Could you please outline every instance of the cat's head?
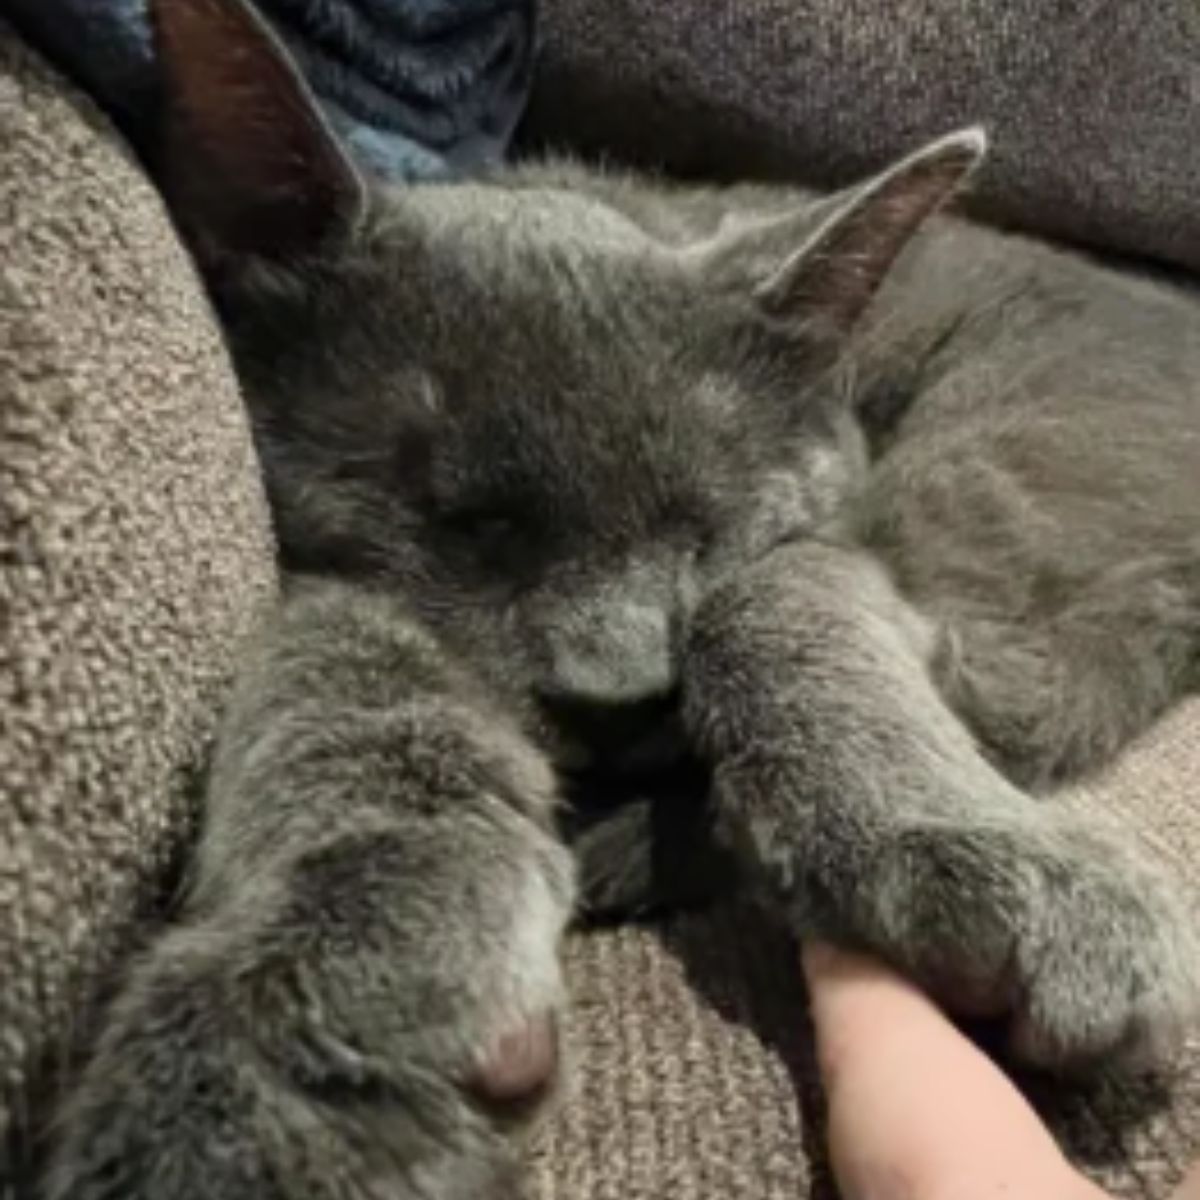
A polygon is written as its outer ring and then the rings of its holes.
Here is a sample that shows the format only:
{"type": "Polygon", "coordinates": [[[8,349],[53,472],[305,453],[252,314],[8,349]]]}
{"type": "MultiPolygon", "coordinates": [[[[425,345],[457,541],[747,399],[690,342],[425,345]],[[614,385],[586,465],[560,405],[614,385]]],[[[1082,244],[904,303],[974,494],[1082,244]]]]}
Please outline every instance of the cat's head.
{"type": "Polygon", "coordinates": [[[165,185],[224,312],[253,416],[283,547],[294,564],[366,575],[402,589],[422,616],[521,689],[571,705],[611,706],[646,701],[671,689],[688,614],[711,581],[828,522],[863,471],[863,447],[836,363],[840,346],[903,246],[980,158],[983,137],[974,130],[942,139],[858,188],[790,212],[731,220],[695,241],[660,241],[604,202],[572,187],[496,181],[389,188],[366,184],[339,148],[294,70],[260,22],[237,0],[157,0],[153,7],[167,82],[165,185]]]}

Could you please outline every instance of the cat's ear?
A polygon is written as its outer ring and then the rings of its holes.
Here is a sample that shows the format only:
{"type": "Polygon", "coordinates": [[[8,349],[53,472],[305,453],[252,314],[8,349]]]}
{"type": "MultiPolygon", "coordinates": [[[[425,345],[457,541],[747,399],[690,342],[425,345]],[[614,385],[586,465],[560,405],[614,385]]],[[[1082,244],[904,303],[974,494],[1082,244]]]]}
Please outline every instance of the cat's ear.
{"type": "Polygon", "coordinates": [[[960,188],[986,152],[986,137],[980,128],[968,128],[930,143],[876,177],[811,208],[726,232],[707,248],[707,269],[713,278],[750,288],[757,305],[771,319],[786,321],[818,318],[844,331],[854,325],[903,249],[925,221],[960,188]]]}
{"type": "Polygon", "coordinates": [[[283,263],[304,259],[346,235],[361,221],[366,205],[366,187],[321,114],[312,95],[284,48],[255,11],[242,0],[150,0],[149,8],[164,89],[160,180],[174,213],[202,261],[248,257],[283,263]]]}

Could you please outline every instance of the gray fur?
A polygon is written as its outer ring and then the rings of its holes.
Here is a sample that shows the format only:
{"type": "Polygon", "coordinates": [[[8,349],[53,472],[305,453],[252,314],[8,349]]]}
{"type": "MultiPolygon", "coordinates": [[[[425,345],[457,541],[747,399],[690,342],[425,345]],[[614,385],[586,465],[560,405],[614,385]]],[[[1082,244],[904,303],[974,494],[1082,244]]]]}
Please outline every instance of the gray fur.
{"type": "MultiPolygon", "coordinates": [[[[931,216],[979,157],[977,133],[945,140],[861,188],[820,200],[781,190],[694,191],[552,165],[469,185],[415,187],[366,199],[290,78],[254,67],[277,51],[234,0],[159,0],[159,23],[224,20],[242,55],[173,62],[179,118],[169,176],[182,222],[205,258],[251,407],[293,588],[231,708],[219,746],[189,893],[176,923],[135,967],[68,1110],[47,1194],[54,1200],[445,1200],[514,1195],[512,1131],[552,1089],[547,1076],[516,1106],[491,1102],[532,1058],[521,1032],[553,1025],[562,1000],[555,948],[573,898],[568,854],[553,832],[559,785],[581,771],[665,764],[686,748],[711,772],[716,833],[799,934],[818,932],[880,951],[962,1010],[1009,1012],[1017,1052],[1044,1065],[1157,1060],[1196,1012],[1199,953],[1177,892],[1117,838],[1030,793],[1098,765],[1197,681],[1200,614],[1200,313],[1193,299],[1027,241],[931,216]],[[235,166],[283,128],[282,177],[261,154],[241,211],[235,166]],[[303,220],[277,220],[307,170],[303,220]],[[191,175],[229,180],[218,204],[191,175]],[[242,255],[220,253],[231,228],[242,255]]],[[[595,908],[636,904],[653,883],[652,804],[586,826],[584,880],[595,908]]],[[[705,870],[727,870],[696,818],[664,823],[705,870]]]]}

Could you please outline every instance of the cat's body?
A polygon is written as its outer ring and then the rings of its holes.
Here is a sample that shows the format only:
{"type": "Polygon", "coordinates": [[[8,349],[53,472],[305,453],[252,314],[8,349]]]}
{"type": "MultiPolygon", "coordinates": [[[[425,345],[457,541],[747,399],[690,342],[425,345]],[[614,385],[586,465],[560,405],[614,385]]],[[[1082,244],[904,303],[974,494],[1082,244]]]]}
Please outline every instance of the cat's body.
{"type": "MultiPolygon", "coordinates": [[[[939,659],[934,667],[949,698],[1010,775],[1039,788],[1100,765],[1179,694],[1196,686],[1200,616],[1194,603],[1200,536],[1200,312],[1195,295],[1103,266],[1081,255],[949,218],[933,218],[884,281],[840,366],[848,404],[861,416],[871,450],[870,474],[837,511],[839,530],[880,558],[904,595],[964,657],[939,659]]],[[[711,190],[663,186],[559,165],[512,172],[511,187],[566,187],[609,204],[655,236],[684,246],[715,235],[723,219],[747,221],[794,211],[800,191],[751,186],[711,190]]]]}
{"type": "MultiPolygon", "coordinates": [[[[942,140],[861,188],[815,203],[788,192],[685,193],[565,167],[365,197],[269,41],[235,0],[160,0],[155,7],[185,148],[170,174],[181,220],[208,264],[253,415],[286,559],[296,573],[282,614],[241,683],[219,745],[188,897],[177,923],[134,970],[70,1108],[48,1191],[54,1199],[474,1200],[515,1194],[511,1123],[539,1106],[557,1071],[558,936],[572,909],[572,865],[554,830],[563,777],[698,759],[712,787],[656,853],[680,876],[724,865],[706,843],[713,834],[794,928],[873,947],[960,1007],[1010,1012],[1017,1051],[1050,1066],[1159,1050],[1196,1011],[1196,941],[1177,893],[1118,839],[1024,792],[1097,765],[1196,681],[1200,607],[1200,309],[1193,300],[1017,238],[930,217],[981,153],[977,133],[942,140]]],[[[659,825],[638,805],[585,831],[586,887],[602,905],[638,904],[656,880],[642,839],[659,825]]]]}
{"type": "MultiPolygon", "coordinates": [[[[931,627],[930,670],[944,698],[1010,780],[1038,792],[1099,767],[1200,678],[1200,387],[1200,329],[1196,296],[1019,235],[1006,235],[953,218],[932,218],[884,282],[839,368],[849,404],[861,415],[872,463],[836,514],[837,533],[867,550],[931,627]]],[[[608,203],[657,237],[683,245],[714,235],[724,219],[788,213],[799,192],[751,185],[715,190],[673,187],[558,164],[511,173],[511,187],[565,187],[608,203]]],[[[699,890],[687,863],[663,849],[654,867],[627,846],[650,835],[649,813],[632,813],[584,841],[585,899],[596,911],[638,906],[640,893],[699,890]]],[[[688,836],[692,817],[668,817],[658,838],[688,836]]]]}

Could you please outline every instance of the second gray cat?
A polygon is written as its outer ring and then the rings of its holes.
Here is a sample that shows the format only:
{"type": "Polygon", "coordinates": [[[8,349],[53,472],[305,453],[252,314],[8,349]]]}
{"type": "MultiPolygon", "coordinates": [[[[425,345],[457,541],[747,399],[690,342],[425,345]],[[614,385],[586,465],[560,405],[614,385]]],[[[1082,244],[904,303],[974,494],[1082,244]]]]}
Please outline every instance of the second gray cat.
{"type": "Polygon", "coordinates": [[[1200,949],[1177,890],[1118,838],[1033,794],[1103,762],[1197,682],[1200,644],[1200,311],[1193,298],[1038,244],[936,216],[984,152],[979,132],[956,133],[833,198],[764,190],[693,191],[563,167],[527,169],[477,184],[369,191],[347,163],[277,45],[236,0],[161,0],[152,6],[171,82],[163,180],[220,308],[249,402],[291,584],[277,623],[245,673],[219,742],[188,894],[175,923],[132,969],[64,1120],[47,1192],[55,1200],[490,1200],[519,1193],[513,1135],[552,1092],[559,1065],[559,936],[573,909],[576,870],[558,828],[575,826],[586,904],[619,910],[714,884],[731,867],[795,928],[875,950],[960,1010],[1009,1014],[1015,1054],[1051,1068],[1161,1058],[1196,1014],[1200,949]],[[564,797],[667,777],[684,762],[705,782],[676,796],[564,821],[564,797]]]}

